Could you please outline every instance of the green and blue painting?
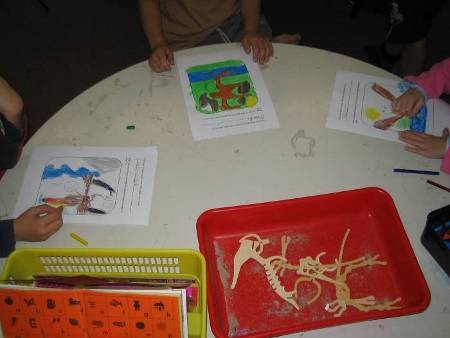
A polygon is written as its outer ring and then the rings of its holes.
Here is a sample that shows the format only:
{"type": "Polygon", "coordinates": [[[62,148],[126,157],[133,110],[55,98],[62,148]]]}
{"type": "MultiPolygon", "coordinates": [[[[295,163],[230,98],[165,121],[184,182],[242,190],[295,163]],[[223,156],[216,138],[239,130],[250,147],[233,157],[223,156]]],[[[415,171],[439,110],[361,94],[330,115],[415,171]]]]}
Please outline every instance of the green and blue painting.
{"type": "Polygon", "coordinates": [[[246,65],[240,60],[228,60],[209,64],[193,66],[186,70],[188,77],[192,95],[195,102],[196,111],[206,114],[216,113],[228,110],[254,107],[258,102],[258,98],[252,81],[246,65]]]}

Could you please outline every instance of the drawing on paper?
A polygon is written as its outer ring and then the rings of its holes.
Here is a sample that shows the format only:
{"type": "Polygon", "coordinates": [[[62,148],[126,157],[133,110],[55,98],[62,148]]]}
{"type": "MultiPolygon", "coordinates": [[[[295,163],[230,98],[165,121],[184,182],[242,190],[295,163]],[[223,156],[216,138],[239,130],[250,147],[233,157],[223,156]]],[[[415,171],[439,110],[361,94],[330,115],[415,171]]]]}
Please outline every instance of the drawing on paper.
{"type": "Polygon", "coordinates": [[[364,89],[364,95],[362,103],[363,107],[361,111],[362,115],[362,120],[366,125],[374,127],[381,130],[392,130],[397,131],[410,130],[424,132],[426,128],[426,121],[427,109],[425,105],[424,106],[415,117],[410,117],[403,114],[394,114],[392,111],[392,104],[396,97],[393,93],[398,93],[397,97],[409,88],[405,87],[401,81],[396,87],[386,88],[376,83],[367,83],[364,89]]]}
{"type": "Polygon", "coordinates": [[[36,201],[37,204],[44,203],[55,207],[64,206],[64,213],[78,215],[104,215],[110,213],[114,208],[116,204],[117,190],[122,162],[116,158],[92,157],[57,157],[48,162],[45,166],[42,173],[36,201]]]}
{"type": "Polygon", "coordinates": [[[365,85],[362,114],[362,121],[366,124],[382,130],[392,129],[398,131],[405,130],[409,130],[411,122],[411,118],[401,115],[397,115],[392,112],[392,108],[391,106],[396,97],[392,92],[395,92],[395,88],[386,88],[376,83],[369,83],[365,85]]]}
{"type": "Polygon", "coordinates": [[[215,113],[233,109],[254,107],[258,102],[258,98],[253,83],[246,66],[241,60],[229,60],[225,61],[191,67],[186,70],[188,77],[192,95],[195,102],[196,111],[206,114],[215,113]]]}
{"type": "Polygon", "coordinates": [[[306,305],[312,304],[321,297],[322,289],[322,282],[329,283],[335,287],[335,299],[325,304],[324,310],[330,313],[335,317],[339,317],[350,307],[365,312],[376,310],[381,311],[399,308],[400,297],[393,300],[386,299],[378,300],[372,294],[361,298],[352,298],[351,289],[347,282],[348,275],[354,270],[365,267],[371,267],[377,265],[387,265],[387,262],[379,260],[379,254],[373,255],[365,255],[349,260],[343,260],[345,244],[351,229],[347,229],[341,242],[339,254],[331,263],[325,264],[321,262],[321,258],[326,255],[325,251],[321,252],[314,258],[309,256],[299,259],[297,264],[289,262],[286,255],[291,237],[283,235],[281,239],[281,255],[263,257],[264,245],[270,243],[270,239],[262,239],[258,234],[248,234],[239,240],[240,246],[234,257],[234,266],[231,289],[235,288],[243,264],[248,260],[253,259],[263,266],[269,284],[277,295],[296,309],[301,310],[302,304],[300,300],[303,296],[299,293],[301,283],[310,283],[316,292],[306,301],[306,305]],[[297,277],[292,289],[288,290],[281,280],[287,269],[293,271],[297,277]]]}

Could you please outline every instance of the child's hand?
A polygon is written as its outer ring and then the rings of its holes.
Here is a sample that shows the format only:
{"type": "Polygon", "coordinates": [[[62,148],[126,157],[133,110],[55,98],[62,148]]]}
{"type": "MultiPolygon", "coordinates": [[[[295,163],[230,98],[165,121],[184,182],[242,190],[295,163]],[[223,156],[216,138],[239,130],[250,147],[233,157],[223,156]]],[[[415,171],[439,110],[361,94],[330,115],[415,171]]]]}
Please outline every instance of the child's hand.
{"type": "Polygon", "coordinates": [[[418,90],[414,88],[410,88],[404,93],[393,101],[392,105],[392,109],[395,114],[400,114],[404,113],[409,116],[414,116],[418,113],[425,102],[425,99],[422,93],[418,90]]]}
{"type": "Polygon", "coordinates": [[[273,46],[271,42],[267,37],[262,34],[258,33],[244,33],[241,42],[245,52],[248,54],[253,51],[253,61],[261,64],[266,64],[273,55],[273,46]]]}
{"type": "Polygon", "coordinates": [[[154,72],[158,73],[166,71],[170,71],[172,66],[174,65],[174,57],[173,52],[165,43],[154,48],[154,50],[151,55],[148,61],[151,68],[154,72]]]}
{"type": "Polygon", "coordinates": [[[414,153],[430,158],[443,158],[446,151],[447,144],[447,140],[449,136],[449,129],[445,128],[442,133],[442,136],[436,136],[428,134],[416,132],[409,131],[405,131],[399,132],[399,139],[404,142],[408,144],[404,149],[407,151],[414,153]]]}
{"type": "Polygon", "coordinates": [[[43,241],[47,239],[62,227],[62,215],[63,207],[53,208],[47,205],[43,204],[28,209],[17,218],[14,221],[14,225],[15,241],[27,241],[32,242],[43,241]]]}

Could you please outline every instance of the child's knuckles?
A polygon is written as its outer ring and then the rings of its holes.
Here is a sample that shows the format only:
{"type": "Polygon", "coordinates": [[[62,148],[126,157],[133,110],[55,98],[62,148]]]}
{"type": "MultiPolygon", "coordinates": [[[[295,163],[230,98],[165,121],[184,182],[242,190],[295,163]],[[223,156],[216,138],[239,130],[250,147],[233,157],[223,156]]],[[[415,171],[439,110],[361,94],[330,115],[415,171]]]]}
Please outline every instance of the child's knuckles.
{"type": "Polygon", "coordinates": [[[36,231],[36,235],[39,240],[42,241],[47,240],[50,235],[49,230],[45,227],[38,227],[36,231]]]}

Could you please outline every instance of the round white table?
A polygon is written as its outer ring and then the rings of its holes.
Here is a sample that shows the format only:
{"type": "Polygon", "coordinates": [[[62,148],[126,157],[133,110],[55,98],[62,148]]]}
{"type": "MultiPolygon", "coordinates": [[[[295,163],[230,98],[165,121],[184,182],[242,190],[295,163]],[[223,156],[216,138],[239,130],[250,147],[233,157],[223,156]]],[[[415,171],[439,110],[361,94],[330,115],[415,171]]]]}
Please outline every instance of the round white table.
{"type": "MultiPolygon", "coordinates": [[[[207,209],[314,195],[371,186],[377,186],[387,191],[393,198],[432,295],[431,304],[423,313],[414,315],[326,328],[293,335],[299,337],[447,337],[450,330],[450,280],[420,243],[420,238],[428,213],[449,203],[449,194],[426,183],[426,177],[415,175],[400,175],[392,172],[392,168],[397,167],[439,170],[439,161],[426,159],[404,151],[401,144],[325,128],[336,71],[345,70],[392,78],[396,76],[371,65],[339,54],[305,47],[275,44],[275,55],[267,65],[262,67],[262,73],[279,119],[280,128],[265,131],[199,141],[193,141],[176,69],[164,74],[152,74],[146,61],[118,72],[85,91],[57,112],[26,144],[21,162],[0,181],[0,197],[7,211],[12,213],[33,146],[40,145],[132,146],[156,146],[159,151],[149,226],[110,225],[106,226],[64,225],[59,232],[44,243],[18,243],[17,247],[80,247],[68,234],[74,231],[89,241],[89,247],[198,248],[195,224],[199,215],[207,209]],[[310,156],[298,156],[295,140],[300,130],[316,141],[310,156]],[[127,125],[136,125],[134,130],[127,130],[127,125]]],[[[237,47],[231,44],[201,47],[180,52],[190,54],[224,50],[237,47]]]]}

